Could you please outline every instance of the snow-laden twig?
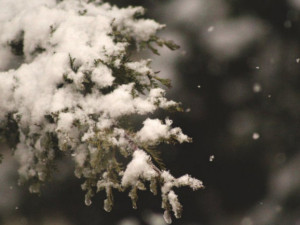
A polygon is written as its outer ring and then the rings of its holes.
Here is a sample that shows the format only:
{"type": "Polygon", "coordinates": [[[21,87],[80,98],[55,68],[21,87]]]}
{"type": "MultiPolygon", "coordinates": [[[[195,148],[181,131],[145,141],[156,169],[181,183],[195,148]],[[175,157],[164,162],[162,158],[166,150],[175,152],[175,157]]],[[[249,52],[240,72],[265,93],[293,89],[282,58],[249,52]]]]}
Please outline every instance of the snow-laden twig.
{"type": "Polygon", "coordinates": [[[113,206],[113,188],[123,192],[127,186],[131,188],[129,195],[136,208],[137,190],[145,190],[145,181],[150,181],[150,190],[155,194],[160,186],[166,221],[170,221],[169,215],[172,210],[176,217],[180,217],[182,208],[172,187],[189,186],[194,190],[203,187],[201,182],[187,175],[175,179],[170,173],[154,164],[160,160],[155,148],[161,143],[188,142],[192,140],[178,127],[173,128],[171,119],[162,120],[148,117],[158,109],[181,111],[180,104],[166,98],[163,86],[170,87],[170,81],[159,77],[151,68],[151,60],[145,59],[134,61],[130,58],[131,52],[147,48],[158,54],[157,46],[166,46],[172,50],[177,49],[177,45],[170,41],[166,41],[156,36],[157,31],[165,27],[157,22],[139,17],[145,12],[142,7],[119,8],[98,0],[17,0],[13,1],[1,0],[0,8],[0,136],[6,138],[20,164],[19,173],[21,183],[29,183],[29,192],[38,193],[43,184],[51,178],[57,158],[70,156],[75,161],[75,176],[85,179],[81,189],[86,191],[85,202],[88,206],[96,192],[103,190],[107,193],[103,208],[109,212],[113,206]],[[142,128],[138,131],[128,124],[128,116],[139,115],[144,117],[142,128]]]}

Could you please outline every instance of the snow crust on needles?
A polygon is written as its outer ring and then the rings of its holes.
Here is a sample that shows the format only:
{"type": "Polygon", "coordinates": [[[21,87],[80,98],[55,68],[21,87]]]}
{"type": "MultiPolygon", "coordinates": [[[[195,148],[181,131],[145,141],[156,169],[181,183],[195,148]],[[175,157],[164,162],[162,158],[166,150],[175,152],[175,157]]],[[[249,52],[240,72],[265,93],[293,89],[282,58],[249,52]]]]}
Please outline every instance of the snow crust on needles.
{"type": "Polygon", "coordinates": [[[165,124],[163,124],[161,120],[157,119],[153,119],[147,118],[143,123],[144,125],[140,131],[138,131],[136,135],[138,140],[139,140],[143,142],[149,141],[147,142],[155,142],[161,138],[168,139],[173,135],[176,139],[178,141],[181,143],[189,141],[189,137],[186,135],[182,133],[181,129],[177,127],[175,128],[171,128],[172,121],[170,119],[166,119],[165,124]]]}
{"type": "MultiPolygon", "coordinates": [[[[134,88],[133,83],[125,84],[119,84],[110,94],[101,94],[98,89],[113,85],[115,80],[111,69],[104,63],[110,63],[111,57],[120,58],[126,53],[127,42],[114,42],[112,35],[112,24],[125,35],[130,36],[137,41],[146,41],[160,29],[164,26],[147,19],[135,19],[134,15],[138,13],[142,14],[144,10],[142,7],[129,7],[125,9],[120,9],[105,3],[100,5],[88,4],[84,1],[64,0],[59,3],[55,0],[14,0],[16,1],[2,0],[0,4],[0,55],[1,59],[9,56],[10,60],[1,60],[0,68],[0,90],[0,121],[4,121],[7,114],[13,112],[21,131],[29,130],[28,136],[38,133],[42,136],[47,132],[57,132],[60,147],[69,140],[78,140],[79,132],[74,129],[73,122],[77,120],[84,124],[89,124],[92,128],[96,126],[100,131],[112,126],[120,116],[132,114],[139,114],[143,115],[154,112],[158,107],[165,108],[177,104],[173,101],[169,101],[164,97],[165,91],[160,88],[154,88],[146,94],[133,97],[132,92],[134,88]],[[91,79],[95,84],[90,94],[82,95],[84,76],[84,71],[92,71],[91,79]],[[24,56],[14,56],[11,52],[9,43],[21,41],[23,40],[23,49],[24,56]],[[59,112],[56,124],[48,124],[44,116],[59,112]],[[12,67],[9,61],[20,60],[22,57],[23,63],[18,67],[12,67]],[[101,115],[96,123],[88,116],[94,114],[101,115]],[[66,74],[74,82],[66,85],[65,78],[66,74]],[[70,66],[70,60],[73,60],[73,66],[79,70],[75,71],[70,66]],[[101,60],[99,64],[95,66],[95,60],[101,60]],[[84,15],[79,15],[79,11],[83,11],[84,15]],[[38,48],[43,51],[36,52],[38,48]],[[62,111],[67,109],[67,113],[62,111]],[[64,84],[61,88],[57,87],[64,84]]],[[[25,165],[21,173],[26,177],[33,175],[28,171],[32,163],[34,149],[28,145],[26,138],[22,133],[21,143],[17,147],[17,155],[27,154],[29,160],[21,160],[25,165]]],[[[128,68],[142,74],[153,73],[147,65],[147,59],[127,64],[128,68]]],[[[85,141],[96,133],[90,128],[79,140],[85,141]]],[[[76,152],[83,151],[82,146],[78,147],[76,142],[72,141],[72,147],[76,152]]],[[[81,157],[74,157],[80,166],[84,163],[81,157]]],[[[119,67],[118,60],[115,60],[115,67],[119,67]]]]}
{"type": "MultiPolygon", "coordinates": [[[[81,95],[72,87],[57,89],[56,86],[63,81],[63,74],[68,74],[74,81],[76,88],[80,90],[85,70],[92,68],[93,72],[91,79],[96,83],[97,87],[102,88],[113,84],[114,78],[110,69],[105,65],[93,66],[94,59],[108,60],[107,56],[122,55],[125,50],[126,43],[114,43],[110,35],[112,20],[117,26],[124,27],[135,37],[140,40],[146,40],[163,26],[151,20],[133,20],[133,14],[144,11],[140,8],[119,9],[106,4],[96,7],[91,4],[84,5],[87,9],[87,16],[79,16],[77,12],[82,9],[80,2],[67,0],[63,1],[57,5],[55,0],[47,0],[11,1],[3,0],[0,4],[0,27],[1,31],[0,38],[0,43],[7,43],[21,38],[22,32],[24,32],[24,47],[25,63],[20,68],[0,73],[0,109],[2,118],[7,111],[14,111],[18,110],[22,117],[23,122],[40,123],[46,113],[73,107],[80,103],[87,113],[91,113],[101,110],[113,117],[131,113],[143,114],[155,111],[154,100],[139,98],[133,99],[130,94],[133,88],[133,84],[122,85],[112,93],[106,96],[99,96],[98,92],[86,97],[81,95]],[[76,74],[69,67],[69,55],[76,59],[75,63],[81,66],[76,74]],[[38,55],[33,54],[37,47],[43,47],[46,51],[38,55]],[[13,95],[11,89],[15,89],[13,95]]],[[[164,91],[159,88],[160,96],[153,96],[155,91],[151,91],[149,97],[161,98],[162,102],[167,102],[162,96],[164,91]]],[[[138,68],[145,67],[144,62],[136,62],[137,70],[141,72],[138,68]]],[[[0,57],[5,58],[6,51],[0,57]]],[[[1,69],[6,69],[4,64],[1,69]]]]}
{"type": "Polygon", "coordinates": [[[136,150],[133,155],[133,157],[132,161],[128,164],[123,176],[122,181],[122,185],[125,186],[135,186],[139,180],[140,179],[148,180],[149,181],[153,177],[158,176],[157,172],[151,167],[149,163],[150,161],[150,157],[142,150],[136,150]]]}

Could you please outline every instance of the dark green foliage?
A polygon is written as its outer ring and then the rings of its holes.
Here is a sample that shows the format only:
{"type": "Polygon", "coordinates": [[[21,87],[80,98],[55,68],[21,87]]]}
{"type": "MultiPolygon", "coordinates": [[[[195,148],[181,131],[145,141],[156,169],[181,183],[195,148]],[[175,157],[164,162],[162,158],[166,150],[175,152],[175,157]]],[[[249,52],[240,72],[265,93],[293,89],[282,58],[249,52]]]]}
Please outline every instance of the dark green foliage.
{"type": "Polygon", "coordinates": [[[32,55],[37,55],[46,51],[47,50],[43,47],[38,45],[35,49],[31,54],[32,55]]]}
{"type": "Polygon", "coordinates": [[[0,127],[0,137],[2,136],[10,148],[15,149],[16,146],[19,142],[19,133],[18,129],[19,129],[17,121],[15,119],[14,120],[13,113],[11,113],[7,115],[6,124],[5,123],[2,129],[0,127]]]}
{"type": "Polygon", "coordinates": [[[161,157],[161,153],[156,147],[152,146],[142,146],[143,149],[150,155],[153,160],[155,164],[157,164],[158,167],[162,170],[166,169],[165,165],[161,157]]]}
{"type": "Polygon", "coordinates": [[[20,56],[24,55],[23,49],[24,47],[24,32],[21,32],[18,37],[14,40],[11,41],[7,44],[10,46],[12,53],[18,56],[20,56]]]}
{"type": "Polygon", "coordinates": [[[59,151],[58,143],[58,139],[56,134],[52,132],[46,132],[44,136],[41,140],[41,146],[46,150],[45,153],[46,155],[48,151],[51,150],[59,151]]]}
{"type": "Polygon", "coordinates": [[[76,58],[72,58],[72,57],[69,53],[69,61],[70,67],[74,73],[77,73],[79,68],[80,68],[80,65],[76,64],[75,62],[76,58]]]}
{"type": "Polygon", "coordinates": [[[54,25],[51,25],[50,28],[50,36],[54,35],[53,34],[57,29],[58,28],[54,25]]]}
{"type": "Polygon", "coordinates": [[[94,81],[93,83],[91,79],[91,73],[93,72],[89,71],[85,71],[83,72],[84,74],[84,79],[82,83],[82,84],[84,87],[82,91],[83,96],[84,95],[92,93],[92,89],[95,84],[94,85],[94,81]]]}
{"type": "Polygon", "coordinates": [[[65,83],[69,84],[73,83],[73,80],[68,77],[68,74],[63,74],[63,79],[65,83]]]}
{"type": "Polygon", "coordinates": [[[147,48],[151,50],[154,54],[159,55],[160,55],[158,50],[153,45],[153,43],[157,44],[160,47],[166,46],[167,47],[171,50],[176,50],[180,48],[180,46],[176,44],[172,41],[170,40],[166,40],[159,38],[156,36],[152,36],[148,41],[142,42],[140,43],[140,47],[143,48],[147,48]]]}
{"type": "Polygon", "coordinates": [[[87,10],[85,9],[78,11],[78,14],[82,16],[84,16],[87,12],[87,10]]]}

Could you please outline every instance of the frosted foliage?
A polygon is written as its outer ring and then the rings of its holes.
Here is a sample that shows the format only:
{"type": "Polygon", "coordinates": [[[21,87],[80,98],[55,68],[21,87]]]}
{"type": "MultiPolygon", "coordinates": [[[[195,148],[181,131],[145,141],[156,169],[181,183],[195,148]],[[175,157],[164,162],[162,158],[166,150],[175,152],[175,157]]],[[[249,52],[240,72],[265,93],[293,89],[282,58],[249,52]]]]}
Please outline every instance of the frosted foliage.
{"type": "Polygon", "coordinates": [[[137,191],[146,189],[144,181],[150,181],[150,190],[155,194],[157,187],[161,188],[164,209],[168,215],[173,211],[176,217],[180,216],[181,206],[172,188],[184,185],[197,189],[202,187],[201,182],[187,175],[178,179],[157,167],[155,161],[159,164],[153,147],[162,142],[188,142],[192,140],[178,127],[172,128],[172,120],[149,119],[150,115],[160,108],[165,109],[181,110],[179,103],[165,98],[165,91],[161,86],[169,86],[169,81],[158,77],[151,67],[151,59],[130,60],[130,51],[140,50],[148,46],[156,54],[155,44],[168,47],[173,50],[178,47],[173,43],[159,38],[155,34],[165,26],[152,20],[139,18],[145,12],[142,7],[117,8],[101,1],[65,0],[61,1],[51,0],[0,0],[0,9],[0,136],[11,136],[7,140],[12,147],[19,162],[20,183],[28,182],[30,192],[39,192],[41,184],[50,178],[57,158],[71,156],[75,163],[75,175],[85,180],[81,188],[86,191],[85,200],[87,205],[91,205],[91,199],[97,191],[105,190],[107,197],[104,202],[104,210],[111,211],[113,204],[113,188],[123,192],[128,186],[132,189],[129,194],[135,209],[137,197],[137,191]],[[141,115],[144,119],[142,128],[137,132],[129,125],[128,118],[132,115],[141,115]],[[129,160],[119,160],[123,157],[129,160]]]}
{"type": "Polygon", "coordinates": [[[144,151],[140,150],[136,150],[133,155],[133,157],[132,161],[128,164],[123,176],[122,181],[122,185],[125,186],[130,186],[128,185],[134,186],[136,185],[140,178],[146,180],[150,181],[152,177],[156,177],[158,175],[156,171],[152,168],[150,163],[150,158],[144,151]]]}
{"type": "Polygon", "coordinates": [[[143,123],[144,125],[141,130],[137,132],[137,139],[143,142],[147,142],[154,143],[161,139],[165,139],[165,138],[169,139],[172,135],[178,142],[182,143],[189,140],[188,136],[183,134],[180,128],[171,128],[172,121],[168,119],[167,118],[164,125],[159,119],[151,119],[147,118],[143,123]]]}

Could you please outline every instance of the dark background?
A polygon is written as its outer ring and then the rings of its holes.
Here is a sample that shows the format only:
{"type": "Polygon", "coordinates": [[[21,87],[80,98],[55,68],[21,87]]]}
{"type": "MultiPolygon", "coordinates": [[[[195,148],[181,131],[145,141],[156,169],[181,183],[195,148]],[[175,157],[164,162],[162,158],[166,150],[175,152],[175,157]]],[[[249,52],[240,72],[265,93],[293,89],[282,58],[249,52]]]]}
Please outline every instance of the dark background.
{"type": "MultiPolygon", "coordinates": [[[[184,207],[183,219],[173,221],[173,225],[300,225],[300,117],[300,58],[300,22],[300,0],[165,0],[161,1],[147,0],[113,0],[108,1],[119,6],[142,5],[147,8],[146,16],[168,25],[160,35],[181,45],[181,49],[175,52],[162,48],[160,57],[154,57],[153,66],[156,70],[160,70],[162,76],[172,79],[174,87],[168,91],[170,98],[182,102],[187,112],[160,115],[161,119],[168,115],[173,121],[175,126],[180,126],[184,132],[193,138],[193,143],[174,146],[161,146],[164,161],[168,169],[177,176],[187,173],[204,181],[206,189],[194,192],[186,188],[176,190],[184,207]],[[259,135],[258,139],[253,138],[254,133],[259,135]],[[213,161],[208,160],[211,156],[215,157],[213,161]]],[[[75,178],[68,162],[61,162],[58,166],[59,170],[54,181],[45,187],[41,196],[29,194],[26,187],[17,186],[16,164],[7,152],[4,162],[0,166],[0,224],[9,225],[137,225],[141,224],[156,225],[163,225],[160,206],[160,199],[147,192],[139,194],[138,210],[132,210],[129,198],[124,194],[116,193],[114,210],[108,214],[102,209],[104,194],[98,194],[90,207],[84,206],[84,194],[80,188],[80,181],[75,178]]],[[[146,51],[145,56],[153,58],[146,51]]]]}

